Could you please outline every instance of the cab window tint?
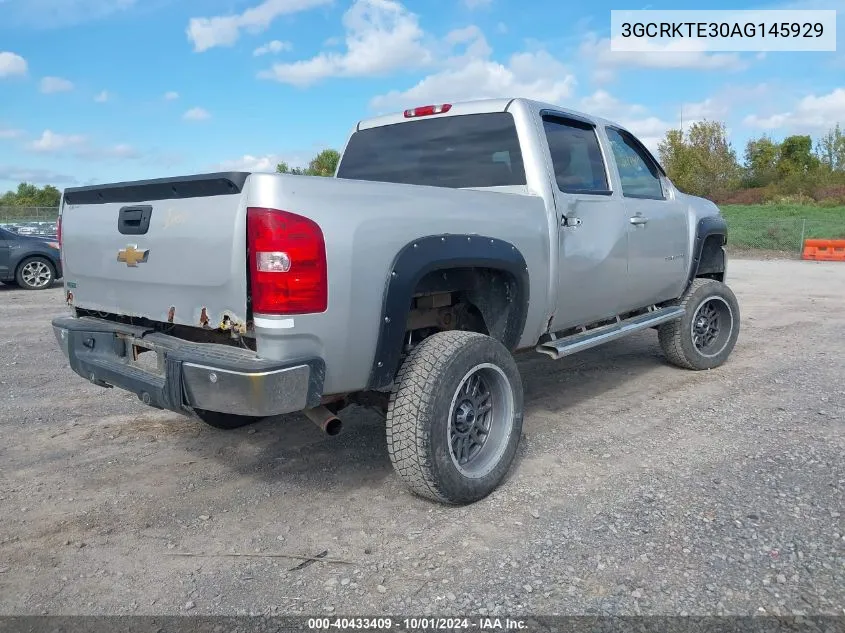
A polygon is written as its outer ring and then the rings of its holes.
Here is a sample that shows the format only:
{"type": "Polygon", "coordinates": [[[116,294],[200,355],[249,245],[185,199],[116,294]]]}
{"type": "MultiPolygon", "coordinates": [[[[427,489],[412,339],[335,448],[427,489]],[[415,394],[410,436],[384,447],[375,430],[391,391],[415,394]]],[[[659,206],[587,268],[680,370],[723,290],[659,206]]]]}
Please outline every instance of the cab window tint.
{"type": "Polygon", "coordinates": [[[509,186],[526,184],[525,170],[514,118],[509,112],[490,113],[427,118],[357,131],[351,137],[342,157],[337,174],[338,178],[457,188],[509,186]]]}
{"type": "Polygon", "coordinates": [[[605,128],[619,173],[623,195],[627,197],[658,199],[664,199],[664,194],[657,166],[651,158],[629,134],[613,128],[605,128]]]}
{"type": "Polygon", "coordinates": [[[542,122],[549,147],[557,185],[560,190],[567,193],[586,193],[609,194],[605,167],[594,127],[587,123],[554,117],[544,117],[542,122]]]}

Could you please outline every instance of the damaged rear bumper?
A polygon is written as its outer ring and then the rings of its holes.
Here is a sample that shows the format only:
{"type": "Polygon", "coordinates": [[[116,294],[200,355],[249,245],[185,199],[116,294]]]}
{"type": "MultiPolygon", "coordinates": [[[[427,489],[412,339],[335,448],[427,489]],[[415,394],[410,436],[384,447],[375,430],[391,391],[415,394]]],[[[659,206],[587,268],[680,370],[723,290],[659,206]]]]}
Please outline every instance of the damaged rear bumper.
{"type": "Polygon", "coordinates": [[[58,342],[73,371],[99,386],[120,388],[136,394],[145,404],[189,415],[196,409],[260,417],[289,413],[320,405],[326,366],[321,358],[313,358],[284,362],[262,359],[250,350],[218,344],[192,342],[142,328],[91,318],[59,317],[51,322],[58,342]]]}

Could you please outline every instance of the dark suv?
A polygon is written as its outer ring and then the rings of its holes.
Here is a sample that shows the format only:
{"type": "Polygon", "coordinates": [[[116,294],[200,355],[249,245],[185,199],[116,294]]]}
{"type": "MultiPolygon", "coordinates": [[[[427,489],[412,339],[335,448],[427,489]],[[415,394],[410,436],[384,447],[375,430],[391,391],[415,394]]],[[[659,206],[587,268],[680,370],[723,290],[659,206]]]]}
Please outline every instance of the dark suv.
{"type": "Polygon", "coordinates": [[[50,288],[54,281],[62,277],[62,272],[59,243],[55,237],[21,235],[0,227],[0,281],[6,284],[17,285],[24,289],[36,290],[50,288]]]}

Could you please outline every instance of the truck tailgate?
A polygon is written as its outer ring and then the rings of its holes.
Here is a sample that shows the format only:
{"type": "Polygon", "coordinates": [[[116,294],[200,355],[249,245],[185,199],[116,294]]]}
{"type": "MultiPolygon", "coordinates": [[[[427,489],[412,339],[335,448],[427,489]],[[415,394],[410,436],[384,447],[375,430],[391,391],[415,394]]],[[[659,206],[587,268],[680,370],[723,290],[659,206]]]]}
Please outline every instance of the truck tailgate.
{"type": "Polygon", "coordinates": [[[244,324],[247,310],[246,236],[246,212],[243,194],[249,173],[233,172],[112,184],[101,186],[72,188],[65,190],[61,212],[61,237],[66,289],[71,293],[73,305],[80,308],[185,325],[217,327],[227,317],[236,324],[244,324]]]}

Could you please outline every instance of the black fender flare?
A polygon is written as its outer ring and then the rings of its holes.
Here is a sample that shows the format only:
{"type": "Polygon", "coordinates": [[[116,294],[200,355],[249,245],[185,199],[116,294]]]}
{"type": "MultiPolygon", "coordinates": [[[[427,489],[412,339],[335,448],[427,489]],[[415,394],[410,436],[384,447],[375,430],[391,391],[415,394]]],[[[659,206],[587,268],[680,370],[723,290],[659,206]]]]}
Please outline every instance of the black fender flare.
{"type": "Polygon", "coordinates": [[[722,247],[727,243],[727,223],[723,216],[713,216],[702,217],[697,224],[695,238],[693,243],[692,258],[689,277],[687,281],[687,288],[699,274],[702,263],[702,259],[705,254],[704,251],[705,244],[710,237],[717,236],[721,237],[719,246],[722,247]]]}
{"type": "Polygon", "coordinates": [[[392,263],[384,293],[379,334],[368,384],[368,389],[383,389],[391,386],[400,363],[407,319],[414,290],[424,276],[434,271],[455,268],[488,268],[506,272],[515,280],[516,296],[512,298],[515,309],[511,311],[503,342],[510,350],[517,344],[525,325],[529,298],[529,276],[525,260],[521,252],[512,244],[503,240],[479,235],[457,234],[442,234],[422,237],[407,244],[399,252],[392,263]]]}

